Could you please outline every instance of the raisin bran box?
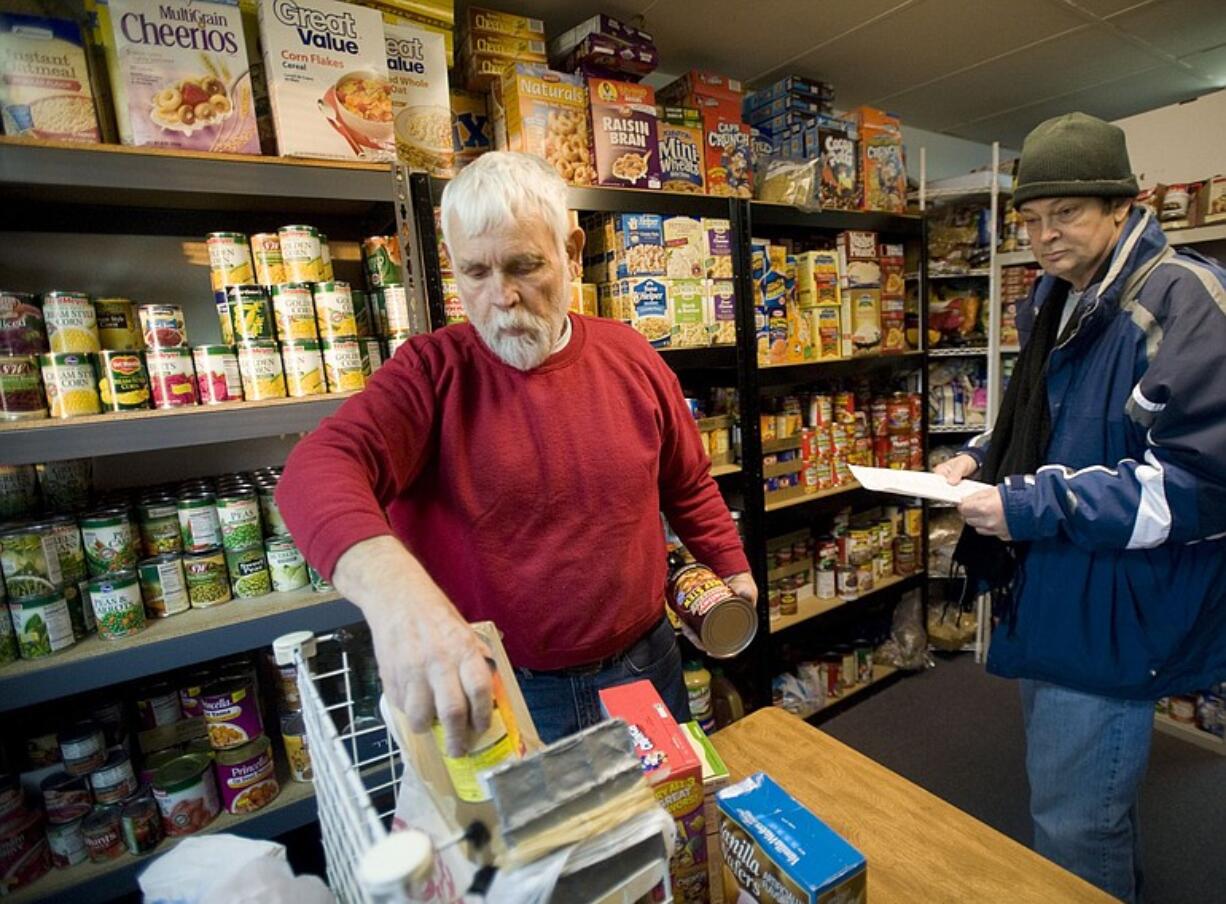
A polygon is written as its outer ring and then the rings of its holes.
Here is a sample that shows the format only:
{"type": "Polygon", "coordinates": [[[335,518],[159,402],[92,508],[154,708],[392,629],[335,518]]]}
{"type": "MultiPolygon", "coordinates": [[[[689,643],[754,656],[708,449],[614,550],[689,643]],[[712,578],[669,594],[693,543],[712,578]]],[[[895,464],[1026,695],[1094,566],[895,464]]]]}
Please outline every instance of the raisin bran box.
{"type": "Polygon", "coordinates": [[[649,681],[639,681],[627,685],[601,690],[599,695],[602,706],[609,717],[626,721],[647,780],[661,806],[673,816],[677,827],[676,849],[670,864],[673,895],[677,904],[705,904],[708,898],[709,885],[703,775],[701,764],[682,729],[676,722],[649,681]]]}
{"type": "Polygon", "coordinates": [[[283,155],[386,162],[394,159],[393,90],[388,74],[384,22],[379,11],[332,0],[260,0],[259,24],[279,153],[283,155]]]}
{"type": "Polygon", "coordinates": [[[860,902],[867,901],[867,864],[863,855],[762,772],[721,790],[716,796],[721,817],[719,830],[723,860],[723,900],[764,904],[816,904],[829,901],[860,902]]]}
{"type": "Polygon", "coordinates": [[[179,148],[202,151],[259,154],[261,150],[247,46],[238,0],[109,0],[97,3],[98,34],[103,41],[120,139],[125,145],[179,148]]]}
{"type": "Polygon", "coordinates": [[[598,185],[644,189],[661,189],[661,173],[658,143],[657,118],[654,91],[648,86],[607,79],[590,79],[588,83],[591,109],[591,138],[598,185]]]}

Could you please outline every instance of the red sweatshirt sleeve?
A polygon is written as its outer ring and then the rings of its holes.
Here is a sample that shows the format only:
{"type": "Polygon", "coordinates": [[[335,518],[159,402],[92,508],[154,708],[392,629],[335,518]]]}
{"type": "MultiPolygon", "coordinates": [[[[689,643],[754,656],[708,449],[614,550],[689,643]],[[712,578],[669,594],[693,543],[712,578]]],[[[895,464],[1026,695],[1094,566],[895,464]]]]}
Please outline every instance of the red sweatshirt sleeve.
{"type": "Polygon", "coordinates": [[[702,447],[700,435],[676,375],[661,362],[664,371],[661,409],[664,417],[659,480],[660,503],[668,522],[695,557],[722,577],[749,571],[749,566],[743,547],[718,486],[710,474],[710,460],[702,447]]]}
{"type": "Polygon", "coordinates": [[[344,403],[341,408],[295,446],[286,465],[275,496],[284,520],[305,558],[326,579],[330,580],[338,558],[357,542],[392,533],[385,514],[386,505],[409,485],[420,470],[431,435],[436,409],[435,396],[427,365],[418,348],[411,342],[375,373],[364,391],[344,403]]]}

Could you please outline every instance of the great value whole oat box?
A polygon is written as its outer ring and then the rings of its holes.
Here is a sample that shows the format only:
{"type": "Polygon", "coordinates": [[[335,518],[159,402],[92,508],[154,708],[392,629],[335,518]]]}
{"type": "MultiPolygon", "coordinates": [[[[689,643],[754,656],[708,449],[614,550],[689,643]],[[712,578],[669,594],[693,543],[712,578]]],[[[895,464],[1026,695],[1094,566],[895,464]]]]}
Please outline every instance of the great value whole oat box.
{"type": "Polygon", "coordinates": [[[763,904],[814,904],[837,901],[846,904],[863,904],[867,899],[867,864],[864,856],[762,772],[756,774],[716,793],[721,819],[719,832],[723,857],[723,895],[725,900],[763,904]]]}
{"type": "Polygon", "coordinates": [[[654,90],[648,86],[606,79],[590,79],[588,83],[591,107],[592,144],[598,185],[644,189],[659,189],[661,185],[661,172],[654,90]]]}
{"type": "Polygon", "coordinates": [[[601,690],[599,695],[602,706],[610,717],[624,720],[627,724],[647,780],[661,806],[673,816],[677,827],[676,849],[670,864],[673,895],[677,904],[704,904],[708,899],[707,843],[702,766],[680,726],[675,722],[650,681],[639,681],[627,685],[601,690]]]}
{"type": "Polygon", "coordinates": [[[397,155],[400,161],[412,169],[445,178],[453,175],[454,155],[452,121],[444,39],[441,34],[410,24],[395,25],[384,23],[386,58],[389,75],[397,155]]]}
{"type": "Polygon", "coordinates": [[[260,0],[259,24],[280,155],[293,156],[390,161],[394,155],[392,86],[388,77],[384,23],[378,11],[331,0],[260,0]]]}
{"type": "Polygon", "coordinates": [[[238,0],[110,0],[96,4],[100,33],[104,41],[118,128],[123,144],[224,152],[259,154],[260,146],[246,40],[238,0]]]}

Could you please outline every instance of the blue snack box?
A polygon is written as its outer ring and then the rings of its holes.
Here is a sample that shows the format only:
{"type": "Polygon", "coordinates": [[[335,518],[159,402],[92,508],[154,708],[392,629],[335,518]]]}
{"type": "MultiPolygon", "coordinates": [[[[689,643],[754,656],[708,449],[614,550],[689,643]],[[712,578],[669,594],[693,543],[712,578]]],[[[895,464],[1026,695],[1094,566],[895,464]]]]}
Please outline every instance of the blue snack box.
{"type": "Polygon", "coordinates": [[[723,860],[724,901],[752,899],[760,904],[789,904],[798,901],[816,902],[833,897],[840,901],[861,902],[867,901],[867,865],[864,856],[763,773],[758,773],[717,793],[720,816],[720,837],[723,860]]]}

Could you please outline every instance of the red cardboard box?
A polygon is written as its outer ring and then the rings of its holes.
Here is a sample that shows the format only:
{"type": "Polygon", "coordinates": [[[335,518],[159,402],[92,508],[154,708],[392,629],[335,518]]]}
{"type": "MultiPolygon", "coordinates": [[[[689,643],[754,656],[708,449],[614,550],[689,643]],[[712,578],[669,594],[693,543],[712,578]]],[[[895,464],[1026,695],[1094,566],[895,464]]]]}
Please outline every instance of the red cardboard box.
{"type": "Polygon", "coordinates": [[[704,904],[709,896],[706,825],[702,766],[682,729],[674,720],[651,683],[645,680],[598,692],[603,708],[610,717],[622,719],[627,723],[648,782],[652,786],[657,800],[675,819],[678,831],[677,848],[670,864],[673,895],[678,904],[704,904]]]}
{"type": "Polygon", "coordinates": [[[709,71],[693,69],[678,78],[657,92],[663,102],[688,105],[692,105],[683,101],[685,96],[704,97],[735,102],[738,119],[740,115],[742,98],[744,93],[743,85],[737,80],[709,71]]]}

